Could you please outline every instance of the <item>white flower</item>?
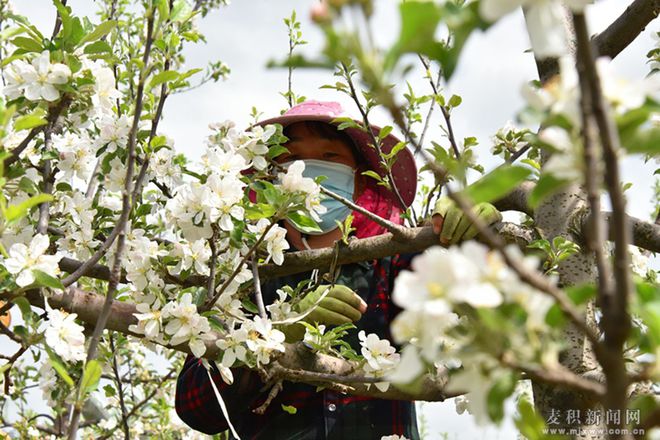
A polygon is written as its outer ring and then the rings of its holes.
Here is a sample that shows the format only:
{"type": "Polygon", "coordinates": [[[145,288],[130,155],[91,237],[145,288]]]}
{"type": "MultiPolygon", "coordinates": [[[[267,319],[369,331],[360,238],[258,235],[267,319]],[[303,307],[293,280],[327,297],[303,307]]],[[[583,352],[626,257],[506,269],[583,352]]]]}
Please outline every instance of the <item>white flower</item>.
{"type": "Polygon", "coordinates": [[[382,436],[380,440],[410,440],[405,437],[406,436],[393,435],[390,435],[386,436],[382,436]]]}
{"type": "MultiPolygon", "coordinates": [[[[527,7],[526,22],[532,46],[536,55],[540,58],[553,57],[565,54],[567,50],[566,36],[563,23],[563,17],[562,2],[555,0],[481,0],[479,7],[480,16],[489,21],[494,21],[521,6],[527,7]]],[[[590,4],[592,0],[567,0],[563,2],[576,11],[582,10],[586,4],[590,4]]]]}
{"type": "Polygon", "coordinates": [[[116,103],[116,99],[120,97],[121,93],[115,88],[115,79],[113,71],[107,67],[98,67],[92,70],[93,76],[95,80],[94,89],[95,93],[92,97],[92,101],[93,105],[109,113],[110,113],[113,107],[116,103]]]}
{"type": "Polygon", "coordinates": [[[21,287],[25,287],[35,282],[35,278],[33,270],[38,270],[56,278],[60,271],[58,263],[61,258],[59,255],[48,255],[44,254],[47,250],[49,246],[49,240],[47,236],[43,234],[37,234],[32,240],[28,247],[21,243],[17,243],[12,246],[9,251],[10,258],[6,259],[4,262],[5,267],[10,274],[17,275],[16,284],[21,287]]]}
{"type": "Polygon", "coordinates": [[[132,124],[127,115],[123,115],[117,118],[111,115],[106,115],[99,122],[100,135],[97,141],[98,148],[99,147],[107,146],[107,152],[113,152],[118,148],[125,148],[127,143],[130,129],[132,124]]]}
{"type": "Polygon", "coordinates": [[[630,244],[628,247],[631,261],[630,265],[633,272],[641,277],[646,277],[649,269],[648,262],[649,264],[649,258],[641,252],[639,248],[630,244]]]}
{"type": "Polygon", "coordinates": [[[179,260],[178,264],[170,270],[171,273],[176,274],[194,267],[195,272],[202,275],[208,275],[210,270],[207,264],[211,256],[211,251],[206,244],[206,240],[198,240],[193,242],[175,243],[173,253],[179,260]]]}
{"type": "Polygon", "coordinates": [[[445,390],[451,392],[468,392],[466,397],[467,401],[467,409],[475,418],[477,424],[483,425],[489,422],[489,418],[487,406],[488,395],[493,384],[498,376],[502,374],[503,370],[500,370],[494,360],[488,358],[481,354],[476,355],[464,360],[463,364],[463,368],[451,376],[450,381],[445,390]]]}
{"type": "Polygon", "coordinates": [[[143,334],[149,339],[154,340],[158,339],[162,331],[162,320],[161,311],[156,308],[152,309],[147,303],[140,303],[136,305],[136,310],[141,313],[135,313],[134,315],[138,320],[138,325],[129,325],[129,330],[136,333],[143,334]]]}
{"type": "Polygon", "coordinates": [[[114,157],[110,162],[111,169],[109,173],[105,175],[105,187],[108,191],[117,192],[121,192],[125,185],[126,172],[126,168],[119,157],[114,157]]]}
{"type": "Polygon", "coordinates": [[[248,337],[247,329],[243,327],[239,329],[230,331],[228,336],[223,339],[216,341],[216,345],[223,351],[223,355],[221,363],[225,368],[231,368],[237,360],[242,362],[246,362],[246,355],[247,351],[245,346],[243,345],[246,341],[248,337]]]}
{"type": "Polygon", "coordinates": [[[116,426],[117,422],[115,418],[109,417],[104,419],[98,423],[98,427],[99,427],[104,430],[110,430],[112,429],[116,426]]]}
{"type": "Polygon", "coordinates": [[[571,138],[567,131],[559,127],[553,126],[543,129],[539,134],[539,139],[543,142],[552,146],[558,150],[550,156],[544,167],[544,172],[549,173],[559,179],[570,181],[580,181],[583,177],[583,163],[580,145],[571,138]]]}
{"type": "Polygon", "coordinates": [[[243,197],[243,190],[246,184],[234,176],[229,176],[221,177],[216,174],[211,174],[208,178],[206,183],[210,191],[205,193],[206,197],[205,201],[208,217],[213,223],[217,220],[219,225],[222,230],[227,231],[233,230],[234,225],[232,219],[243,220],[244,210],[239,204],[243,197]]]}
{"type": "Polygon", "coordinates": [[[201,158],[201,161],[207,172],[211,172],[216,173],[221,176],[236,176],[243,170],[248,168],[248,164],[242,156],[232,151],[224,151],[217,147],[209,147],[201,158]]]}
{"type": "Polygon", "coordinates": [[[29,71],[35,69],[29,64],[22,60],[16,60],[7,66],[3,73],[3,77],[6,84],[3,90],[4,95],[11,100],[15,99],[22,95],[25,88],[28,84],[26,78],[29,71]]]}
{"type": "Polygon", "coordinates": [[[291,307],[291,303],[286,301],[288,294],[280,288],[275,292],[278,294],[278,298],[272,303],[265,307],[268,311],[271,318],[275,321],[281,321],[287,319],[292,313],[291,307]]]}
{"type": "Polygon", "coordinates": [[[77,361],[84,360],[86,356],[84,344],[85,342],[84,327],[75,323],[76,314],[71,314],[58,310],[51,309],[47,302],[45,302],[46,309],[48,313],[48,319],[45,323],[45,331],[44,333],[46,344],[51,348],[65,361],[77,361]]]}
{"type": "Polygon", "coordinates": [[[197,308],[192,302],[192,295],[187,291],[178,303],[174,302],[170,302],[164,306],[161,312],[161,318],[169,320],[164,330],[166,334],[171,335],[170,344],[177,345],[187,342],[192,353],[197,357],[202,357],[206,350],[206,342],[215,338],[211,333],[210,325],[207,318],[198,314],[197,308]]]}
{"type": "MultiPolygon", "coordinates": [[[[266,260],[267,263],[272,257],[273,262],[278,265],[282,265],[284,258],[284,251],[290,248],[290,246],[286,239],[287,230],[275,224],[265,235],[264,240],[268,254],[269,254],[266,260]]],[[[255,234],[260,238],[263,233],[270,224],[269,219],[260,219],[255,226],[248,225],[248,229],[255,234]]]]}
{"type": "MultiPolygon", "coordinates": [[[[367,363],[363,367],[366,374],[375,377],[383,377],[392,371],[399,363],[400,357],[395,348],[391,346],[390,341],[386,339],[380,339],[377,335],[372,333],[367,335],[364,331],[360,331],[358,335],[361,347],[361,352],[367,363]]],[[[375,384],[378,389],[384,392],[389,388],[389,382],[380,382],[375,384]]]]}
{"type": "Polygon", "coordinates": [[[67,83],[71,73],[68,66],[58,63],[50,64],[50,51],[44,51],[31,62],[32,69],[26,69],[23,73],[23,77],[26,83],[24,92],[27,99],[33,101],[43,99],[47,101],[54,101],[58,99],[60,95],[59,91],[53,86],[67,83]]]}
{"type": "Polygon", "coordinates": [[[301,192],[306,194],[305,204],[308,211],[314,220],[320,222],[320,215],[326,212],[327,208],[321,204],[321,195],[319,186],[311,178],[303,177],[303,172],[306,164],[302,161],[294,161],[293,163],[285,164],[287,171],[286,173],[279,173],[277,181],[281,184],[282,188],[287,191],[292,193],[301,192]]]}
{"type": "Polygon", "coordinates": [[[269,364],[272,352],[277,351],[284,352],[285,350],[283,343],[285,339],[285,335],[280,331],[272,328],[272,323],[269,319],[256,316],[253,321],[248,321],[244,323],[247,331],[247,338],[245,342],[248,348],[256,356],[257,364],[269,364]]]}
{"type": "Polygon", "coordinates": [[[282,187],[289,192],[295,192],[314,193],[320,190],[312,178],[303,177],[303,172],[305,168],[305,162],[298,160],[296,160],[287,167],[286,173],[280,173],[278,177],[282,187]]]}
{"type": "Polygon", "coordinates": [[[93,151],[90,147],[92,143],[88,136],[79,136],[71,132],[68,132],[63,135],[53,134],[53,149],[58,152],[60,160],[58,164],[59,173],[55,176],[58,180],[69,179],[74,176],[86,182],[90,177],[95,165],[96,159],[93,151]]]}
{"type": "Polygon", "coordinates": [[[657,72],[648,76],[641,80],[631,82],[616,76],[610,59],[606,57],[601,57],[595,62],[601,82],[604,96],[618,113],[623,113],[626,111],[641,107],[644,103],[647,96],[653,96],[660,88],[660,76],[657,72]]]}
{"type": "Polygon", "coordinates": [[[502,300],[501,294],[489,278],[496,277],[502,274],[491,273],[486,252],[480,250],[479,246],[484,247],[473,242],[466,242],[461,249],[456,246],[446,250],[438,246],[430,248],[423,254],[415,258],[412,262],[411,267],[414,271],[403,271],[396,280],[393,295],[393,301],[402,308],[413,310],[424,310],[428,313],[436,315],[445,315],[450,312],[452,303],[459,303],[464,302],[476,307],[494,307],[499,305],[502,300]]]}
{"type": "Polygon", "coordinates": [[[169,148],[160,148],[157,152],[152,155],[149,166],[150,174],[160,182],[171,188],[178,186],[182,184],[182,172],[179,166],[174,163],[175,152],[169,148]]]}

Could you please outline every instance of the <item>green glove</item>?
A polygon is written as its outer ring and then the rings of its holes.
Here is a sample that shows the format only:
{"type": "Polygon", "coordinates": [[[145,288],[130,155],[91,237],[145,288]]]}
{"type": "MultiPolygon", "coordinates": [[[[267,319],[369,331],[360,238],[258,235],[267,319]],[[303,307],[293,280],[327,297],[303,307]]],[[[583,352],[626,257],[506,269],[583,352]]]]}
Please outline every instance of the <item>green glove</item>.
{"type": "MultiPolygon", "coordinates": [[[[462,241],[469,240],[475,237],[478,233],[476,226],[472,224],[465,214],[452,200],[447,197],[441,197],[436,203],[433,215],[433,222],[434,232],[440,233],[440,243],[446,245],[452,245],[462,241]]],[[[477,216],[487,224],[491,225],[502,220],[502,215],[492,204],[486,203],[481,203],[474,206],[474,210],[477,216]]]]}
{"type": "MultiPolygon", "coordinates": [[[[299,313],[304,313],[315,307],[301,320],[310,323],[315,323],[327,325],[338,325],[358,321],[367,308],[367,305],[362,298],[349,288],[343,285],[336,285],[332,287],[328,285],[322,285],[307,294],[293,309],[299,313]],[[323,296],[328,289],[330,290],[323,296]]],[[[303,325],[296,323],[282,328],[282,331],[285,333],[287,342],[293,342],[301,339],[304,335],[305,329],[303,325]]]]}

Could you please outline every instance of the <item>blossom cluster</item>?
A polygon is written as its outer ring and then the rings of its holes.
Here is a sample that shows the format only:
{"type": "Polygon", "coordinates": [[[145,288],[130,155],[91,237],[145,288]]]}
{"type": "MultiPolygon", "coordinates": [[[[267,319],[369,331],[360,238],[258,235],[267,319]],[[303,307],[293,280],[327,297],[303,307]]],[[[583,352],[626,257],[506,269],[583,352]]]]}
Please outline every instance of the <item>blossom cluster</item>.
{"type": "MultiPolygon", "coordinates": [[[[553,151],[544,168],[544,172],[552,175],[559,180],[570,182],[580,181],[584,175],[582,144],[580,130],[581,126],[579,80],[574,59],[569,55],[559,58],[560,74],[558,78],[548,82],[543,88],[528,84],[523,86],[522,93],[530,111],[524,112],[521,116],[525,123],[546,125],[547,116],[560,116],[568,121],[570,126],[551,124],[540,130],[538,137],[539,143],[553,151]]],[[[660,74],[655,73],[639,81],[627,81],[614,74],[609,58],[600,58],[595,62],[602,86],[603,94],[611,107],[615,115],[619,116],[643,106],[647,98],[653,98],[660,87],[660,74]]]]}
{"type": "MultiPolygon", "coordinates": [[[[402,272],[395,281],[392,301],[404,310],[394,320],[391,327],[392,335],[396,343],[405,344],[399,368],[390,375],[391,380],[398,383],[408,383],[425,371],[425,365],[435,365],[453,368],[460,365],[475,367],[474,374],[480,373],[479,379],[460,381],[467,391],[477,390],[476,386],[492,379],[493,374],[500,370],[492,366],[498,363],[487,355],[475,356],[474,327],[464,325],[470,315],[465,309],[494,309],[509,304],[515,304],[526,313],[524,332],[511,338],[517,338],[519,355],[525,357],[532,357],[530,344],[524,342],[527,335],[537,334],[545,329],[545,317],[553,303],[552,298],[523,282],[505,262],[501,255],[476,242],[467,242],[450,248],[432,247],[412,261],[411,270],[402,272]]],[[[508,247],[505,252],[527,270],[535,270],[538,265],[538,258],[522,255],[517,247],[508,247]]],[[[486,405],[478,399],[473,399],[480,404],[486,405]]],[[[463,374],[473,370],[464,370],[463,374]]]]}
{"type": "MultiPolygon", "coordinates": [[[[361,353],[365,361],[363,368],[364,372],[370,377],[385,377],[394,371],[398,365],[400,360],[400,356],[393,347],[388,339],[381,339],[374,333],[367,334],[363,331],[359,331],[358,337],[361,347],[361,353]]],[[[374,384],[378,389],[384,392],[389,388],[389,382],[384,381],[374,384]]]]}
{"type": "Polygon", "coordinates": [[[67,65],[59,63],[51,63],[50,56],[50,52],[46,50],[34,57],[31,63],[18,59],[9,64],[3,75],[5,86],[2,92],[10,99],[15,99],[22,96],[31,101],[37,101],[42,99],[48,101],[54,101],[60,98],[60,92],[56,86],[66,84],[71,76],[71,71],[67,65]]]}

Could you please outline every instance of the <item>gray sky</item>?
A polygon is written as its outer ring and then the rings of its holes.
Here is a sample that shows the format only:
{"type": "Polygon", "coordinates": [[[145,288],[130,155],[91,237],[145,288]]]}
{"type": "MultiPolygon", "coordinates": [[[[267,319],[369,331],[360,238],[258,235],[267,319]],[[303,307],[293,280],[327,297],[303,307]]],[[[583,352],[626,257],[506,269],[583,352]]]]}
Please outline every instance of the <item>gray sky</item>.
{"type": "MultiPolygon", "coordinates": [[[[187,51],[187,68],[204,67],[208,60],[223,60],[233,71],[228,81],[203,86],[189,93],[171,96],[160,129],[174,139],[177,150],[195,158],[202,154],[208,123],[232,119],[240,126],[248,126],[250,109],[255,106],[267,116],[274,116],[287,105],[278,92],[286,91],[287,73],[285,69],[268,70],[264,67],[269,59],[284,59],[288,50],[288,39],[283,20],[295,8],[302,23],[303,36],[310,44],[298,49],[307,54],[315,54],[322,46],[321,34],[308,19],[308,11],[316,0],[234,0],[233,4],[210,14],[198,24],[208,40],[207,44],[193,47],[187,51]]],[[[485,33],[476,33],[469,40],[451,83],[446,87],[447,95],[460,94],[464,102],[454,113],[452,118],[457,138],[476,136],[481,144],[479,152],[486,168],[491,168],[498,163],[488,159],[489,138],[508,120],[513,120],[523,104],[519,91],[522,83],[537,78],[532,55],[525,52],[529,45],[521,12],[517,11],[502,20],[485,33]]],[[[478,430],[467,415],[456,416],[452,403],[424,405],[432,438],[440,438],[438,433],[447,432],[450,439],[500,439],[516,438],[511,423],[500,430],[478,430]]],[[[629,213],[646,219],[652,210],[651,174],[654,168],[636,159],[626,159],[623,168],[624,180],[635,184],[629,192],[629,213]]],[[[333,81],[332,71],[316,70],[298,70],[294,74],[294,91],[313,99],[339,101],[353,114],[358,113],[346,97],[331,91],[319,90],[319,86],[333,81]]],[[[642,78],[648,71],[645,54],[654,45],[648,29],[614,61],[615,71],[632,80],[642,78]]],[[[376,41],[383,46],[394,40],[398,33],[397,2],[393,0],[378,0],[375,21],[376,41]]],[[[50,34],[54,17],[54,8],[49,0],[13,0],[16,11],[27,16],[41,29],[50,34]]],[[[626,8],[627,0],[603,0],[587,10],[592,34],[602,30],[626,8]]],[[[69,0],[75,14],[92,16],[95,4],[87,0],[69,0]]],[[[410,80],[418,94],[427,93],[427,82],[411,76],[410,80]]],[[[377,112],[372,120],[380,125],[388,123],[386,115],[377,112]]],[[[439,138],[441,132],[433,127],[428,139],[439,138]]],[[[436,111],[433,122],[437,126],[439,115],[436,111]]]]}

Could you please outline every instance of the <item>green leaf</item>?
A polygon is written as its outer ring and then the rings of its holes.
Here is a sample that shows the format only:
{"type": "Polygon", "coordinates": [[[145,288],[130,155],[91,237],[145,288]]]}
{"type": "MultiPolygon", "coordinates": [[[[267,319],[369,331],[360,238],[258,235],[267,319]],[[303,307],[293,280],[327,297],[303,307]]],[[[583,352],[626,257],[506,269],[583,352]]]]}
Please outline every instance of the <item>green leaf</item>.
{"type": "Polygon", "coordinates": [[[385,126],[379,131],[378,135],[378,139],[381,140],[385,139],[388,135],[392,132],[393,128],[392,126],[385,126]]]}
{"type": "Polygon", "coordinates": [[[595,284],[582,284],[580,285],[572,286],[565,289],[566,293],[575,305],[581,305],[586,303],[591,299],[595,297],[597,290],[595,284]]]}
{"type": "Polygon", "coordinates": [[[553,194],[569,183],[567,180],[559,179],[550,174],[543,174],[532,191],[529,198],[528,202],[533,210],[546,198],[553,194]]]}
{"type": "Polygon", "coordinates": [[[179,72],[171,70],[167,70],[159,73],[152,78],[150,84],[148,88],[151,89],[163,83],[175,80],[179,77],[179,72]]]}
{"type": "Polygon", "coordinates": [[[546,427],[545,422],[541,416],[536,413],[532,404],[525,399],[521,399],[518,403],[518,415],[515,417],[514,422],[520,433],[528,440],[541,440],[546,438],[544,431],[546,427]]]}
{"type": "Polygon", "coordinates": [[[24,217],[31,208],[42,203],[47,202],[53,200],[53,196],[48,194],[38,194],[38,195],[31,197],[17,205],[11,205],[6,209],[5,214],[5,218],[8,223],[12,223],[17,221],[24,217]]]}
{"type": "Polygon", "coordinates": [[[42,271],[36,269],[31,271],[35,277],[35,283],[43,287],[49,287],[55,289],[64,290],[64,287],[59,279],[52,276],[42,271]]]}
{"type": "Polygon", "coordinates": [[[53,368],[58,374],[66,383],[70,387],[74,387],[75,385],[73,380],[67,371],[60,358],[50,347],[46,345],[45,347],[48,354],[50,363],[53,368]]]}
{"type": "Polygon", "coordinates": [[[475,204],[494,201],[502,197],[508,193],[532,173],[528,168],[517,166],[504,165],[495,169],[465,189],[464,194],[468,196],[475,204]]]}
{"type": "Polygon", "coordinates": [[[374,179],[379,182],[383,181],[382,180],[382,177],[377,173],[375,171],[369,170],[361,173],[362,175],[373,178],[374,179]]]}
{"type": "Polygon", "coordinates": [[[654,155],[660,155],[660,128],[656,127],[652,127],[648,129],[641,129],[626,133],[621,138],[621,145],[630,153],[634,153],[654,155]]]}
{"type": "Polygon", "coordinates": [[[247,219],[252,220],[258,220],[262,218],[268,218],[274,215],[277,211],[276,207],[270,204],[262,203],[258,203],[254,204],[251,204],[245,207],[245,215],[247,219]]]}
{"type": "Polygon", "coordinates": [[[19,183],[19,189],[20,189],[25,192],[29,195],[34,195],[39,193],[39,189],[35,183],[35,182],[30,179],[26,177],[22,177],[19,183]]]}
{"type": "Polygon", "coordinates": [[[93,31],[80,40],[80,45],[97,40],[108,34],[110,32],[115,28],[117,24],[117,20],[109,20],[99,24],[93,31]]]}
{"type": "Polygon", "coordinates": [[[95,390],[100,379],[102,372],[102,368],[98,360],[93,359],[86,363],[80,385],[81,394],[81,398],[82,398],[91,392],[95,390]]]}
{"type": "Polygon", "coordinates": [[[12,299],[12,301],[16,306],[18,306],[24,319],[32,314],[32,307],[28,300],[25,297],[22,296],[12,299]]]}
{"type": "Polygon", "coordinates": [[[186,0],[175,0],[170,13],[170,20],[176,22],[182,22],[186,21],[191,17],[193,13],[192,9],[186,0]]]}
{"type": "Polygon", "coordinates": [[[287,215],[287,220],[289,220],[296,228],[305,233],[314,232],[322,232],[318,225],[314,220],[307,216],[299,212],[292,212],[287,215]]]}
{"type": "Polygon", "coordinates": [[[435,40],[435,32],[441,18],[441,9],[433,2],[408,1],[400,4],[399,9],[401,21],[400,33],[397,41],[386,56],[385,65],[385,70],[392,70],[395,66],[402,54],[410,52],[425,54],[436,51],[438,43],[435,40]]]}
{"type": "Polygon", "coordinates": [[[248,311],[252,313],[257,314],[259,313],[258,307],[250,300],[246,298],[241,301],[242,306],[248,311]]]}
{"type": "Polygon", "coordinates": [[[85,54],[108,53],[112,52],[112,47],[105,41],[100,40],[89,44],[85,46],[84,51],[85,54]]]}
{"type": "Polygon", "coordinates": [[[450,107],[454,108],[459,106],[462,102],[462,98],[460,96],[456,95],[452,95],[448,103],[449,107],[450,107]]]}
{"type": "Polygon", "coordinates": [[[267,155],[268,160],[269,159],[273,159],[284,153],[288,153],[289,151],[287,148],[281,145],[274,145],[270,147],[269,148],[267,155]]]}
{"type": "Polygon", "coordinates": [[[44,50],[43,46],[40,42],[28,37],[17,37],[10,41],[15,46],[27,52],[41,52],[44,50]]]}
{"type": "Polygon", "coordinates": [[[25,130],[44,125],[48,122],[45,117],[45,111],[42,109],[36,109],[33,113],[19,117],[14,121],[14,129],[17,131],[25,130]]]}
{"type": "Polygon", "coordinates": [[[504,416],[504,402],[514,391],[518,378],[516,374],[512,372],[507,372],[503,376],[499,377],[489,391],[487,397],[487,408],[490,419],[495,422],[498,422],[502,420],[504,416]]]}
{"type": "Polygon", "coordinates": [[[289,414],[294,415],[297,413],[297,409],[296,407],[282,404],[281,406],[283,410],[289,414]]]}

